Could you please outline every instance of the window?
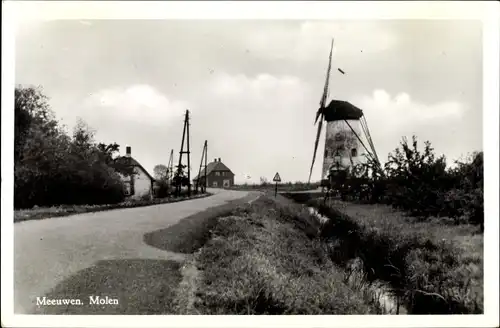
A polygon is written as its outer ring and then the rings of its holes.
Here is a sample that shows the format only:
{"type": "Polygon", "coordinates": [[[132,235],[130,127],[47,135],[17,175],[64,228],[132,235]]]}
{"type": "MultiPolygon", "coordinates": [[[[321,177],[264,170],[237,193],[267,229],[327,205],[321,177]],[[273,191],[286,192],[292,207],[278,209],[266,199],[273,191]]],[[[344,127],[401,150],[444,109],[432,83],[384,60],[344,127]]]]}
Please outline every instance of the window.
{"type": "Polygon", "coordinates": [[[222,172],[222,176],[225,176],[226,174],[226,172],[222,172]]]}
{"type": "Polygon", "coordinates": [[[217,187],[217,185],[218,185],[216,181],[213,181],[213,187],[217,187]]]}
{"type": "Polygon", "coordinates": [[[220,172],[215,172],[216,177],[217,176],[220,176],[220,172]]]}
{"type": "Polygon", "coordinates": [[[125,181],[127,182],[124,182],[124,186],[125,188],[124,192],[125,196],[131,196],[132,192],[131,194],[131,183],[129,181],[125,181]]]}
{"type": "Polygon", "coordinates": [[[357,150],[358,149],[355,148],[351,149],[351,157],[357,157],[357,150]]]}

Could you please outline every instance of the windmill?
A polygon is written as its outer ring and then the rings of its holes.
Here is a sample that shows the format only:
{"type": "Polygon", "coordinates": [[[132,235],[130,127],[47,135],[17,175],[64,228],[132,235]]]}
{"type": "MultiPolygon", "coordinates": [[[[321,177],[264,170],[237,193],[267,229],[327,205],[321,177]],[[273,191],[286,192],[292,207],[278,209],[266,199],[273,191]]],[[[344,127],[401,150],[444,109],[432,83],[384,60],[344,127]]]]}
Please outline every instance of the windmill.
{"type": "MultiPolygon", "coordinates": [[[[332,100],[326,106],[329,93],[329,83],[332,64],[332,57],[334,40],[332,39],[325,84],[320,102],[320,107],[317,111],[315,121],[318,125],[309,177],[310,182],[316,158],[319,141],[321,134],[324,120],[326,123],[326,130],[325,147],[321,180],[321,186],[330,190],[341,184],[344,179],[350,174],[357,175],[363,174],[363,164],[368,157],[380,168],[380,163],[362,110],[348,102],[339,100],[332,100]],[[368,148],[361,138],[363,133],[368,146],[368,148]]],[[[340,73],[345,74],[345,72],[339,68],[340,73]]]]}

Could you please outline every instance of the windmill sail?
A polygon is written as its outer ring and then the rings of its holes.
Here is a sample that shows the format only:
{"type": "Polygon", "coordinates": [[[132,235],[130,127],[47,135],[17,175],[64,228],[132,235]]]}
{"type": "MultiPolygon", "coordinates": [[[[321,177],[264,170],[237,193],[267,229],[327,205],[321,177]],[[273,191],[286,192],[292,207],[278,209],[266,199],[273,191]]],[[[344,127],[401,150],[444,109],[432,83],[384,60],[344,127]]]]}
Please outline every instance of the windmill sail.
{"type": "Polygon", "coordinates": [[[329,86],[330,75],[331,69],[332,57],[333,45],[334,41],[332,38],[331,47],[331,48],[329,56],[329,62],[327,70],[326,79],[324,88],[323,93],[320,104],[320,109],[324,109],[326,102],[328,94],[329,86]]]}
{"type": "Polygon", "coordinates": [[[320,107],[316,115],[315,123],[319,120],[317,133],[315,141],[312,163],[310,168],[310,172],[308,182],[310,183],[311,178],[314,165],[316,156],[323,123],[324,117],[324,111],[328,95],[329,82],[330,76],[332,58],[333,46],[334,40],[332,39],[330,52],[329,57],[329,62],[327,70],[326,79],[322,97],[321,96],[320,107]]]}
{"type": "Polygon", "coordinates": [[[323,121],[323,119],[322,119],[319,121],[318,128],[315,143],[315,145],[313,155],[312,163],[310,168],[310,172],[308,182],[309,184],[311,179],[312,174],[313,166],[314,168],[315,159],[317,152],[317,151],[319,140],[321,133],[323,121]]]}

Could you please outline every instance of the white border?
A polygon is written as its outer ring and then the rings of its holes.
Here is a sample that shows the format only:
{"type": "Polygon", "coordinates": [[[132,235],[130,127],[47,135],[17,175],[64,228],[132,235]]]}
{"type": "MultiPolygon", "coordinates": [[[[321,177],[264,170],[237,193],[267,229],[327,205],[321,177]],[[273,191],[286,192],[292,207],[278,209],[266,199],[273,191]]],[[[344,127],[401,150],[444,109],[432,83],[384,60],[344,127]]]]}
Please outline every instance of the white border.
{"type": "Polygon", "coordinates": [[[498,288],[499,272],[498,259],[499,177],[498,129],[499,123],[499,4],[493,1],[486,2],[332,2],[153,2],[61,1],[57,2],[2,2],[2,9],[2,164],[1,206],[2,302],[2,325],[10,327],[50,327],[56,324],[62,327],[134,327],[138,326],[161,327],[191,327],[195,326],[214,327],[329,327],[333,326],[356,327],[498,327],[498,288]],[[449,316],[290,316],[87,316],[34,316],[13,314],[13,225],[12,214],[13,192],[13,110],[14,58],[14,30],[18,20],[85,19],[154,19],[374,19],[479,19],[484,22],[483,35],[483,119],[486,185],[485,190],[485,233],[484,237],[485,279],[484,291],[485,299],[485,315],[449,316]]]}

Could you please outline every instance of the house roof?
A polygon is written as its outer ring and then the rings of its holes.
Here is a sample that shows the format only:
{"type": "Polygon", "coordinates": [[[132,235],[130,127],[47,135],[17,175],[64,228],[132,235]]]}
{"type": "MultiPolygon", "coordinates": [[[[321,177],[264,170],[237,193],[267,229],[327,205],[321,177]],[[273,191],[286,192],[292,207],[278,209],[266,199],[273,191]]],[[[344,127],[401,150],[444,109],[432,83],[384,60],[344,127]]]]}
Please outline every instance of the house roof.
{"type": "Polygon", "coordinates": [[[122,164],[125,164],[125,161],[128,161],[127,165],[136,166],[143,170],[148,177],[153,181],[155,181],[154,177],[135,159],[132,157],[122,156],[115,158],[115,161],[122,162],[122,164]]]}
{"type": "MultiPolygon", "coordinates": [[[[207,168],[206,169],[207,173],[206,174],[207,176],[211,174],[214,171],[228,171],[232,173],[233,173],[224,163],[217,161],[213,162],[211,162],[207,164],[207,168]]],[[[203,169],[201,173],[202,176],[205,176],[205,170],[203,169]]],[[[197,180],[198,178],[198,176],[197,176],[192,180],[197,180]]]]}
{"type": "Polygon", "coordinates": [[[360,119],[363,115],[363,111],[357,107],[346,101],[336,100],[332,100],[328,106],[324,110],[325,115],[325,119],[328,123],[330,121],[347,120],[353,120],[360,119]]]}

